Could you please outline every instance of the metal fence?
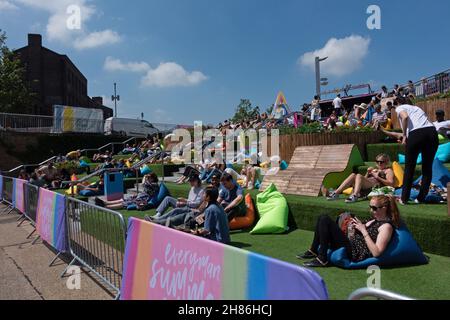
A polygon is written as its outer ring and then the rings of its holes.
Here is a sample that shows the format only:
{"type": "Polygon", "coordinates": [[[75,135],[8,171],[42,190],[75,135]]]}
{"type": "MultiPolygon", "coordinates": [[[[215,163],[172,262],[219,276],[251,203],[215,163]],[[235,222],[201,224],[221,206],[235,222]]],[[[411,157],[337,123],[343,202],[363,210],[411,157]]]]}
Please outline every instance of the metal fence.
{"type": "Polygon", "coordinates": [[[367,288],[363,288],[355,291],[349,296],[348,300],[360,300],[364,298],[373,298],[385,300],[413,300],[412,298],[401,295],[388,291],[379,289],[367,288]]]}
{"type": "Polygon", "coordinates": [[[0,113],[0,130],[8,130],[20,132],[27,132],[48,133],[52,132],[53,124],[53,117],[51,116],[30,115],[22,114],[0,113]]]}
{"type": "Polygon", "coordinates": [[[119,213],[103,208],[72,198],[67,198],[66,203],[66,219],[70,252],[74,258],[69,265],[68,268],[77,261],[87,268],[117,292],[116,298],[119,298],[123,271],[123,263],[125,247],[126,228],[123,216],[119,213]]]}
{"type": "Polygon", "coordinates": [[[36,221],[37,209],[38,205],[39,187],[28,183],[24,183],[23,187],[24,189],[24,204],[25,210],[24,214],[26,218],[30,221],[32,225],[35,225],[36,221]]]}
{"type": "Polygon", "coordinates": [[[13,178],[3,176],[3,181],[2,200],[3,202],[11,206],[13,201],[13,178]]]}
{"type": "Polygon", "coordinates": [[[414,84],[416,97],[420,98],[424,98],[430,96],[438,94],[442,94],[448,92],[450,89],[450,69],[445,71],[427,78],[422,79],[414,84]]]}

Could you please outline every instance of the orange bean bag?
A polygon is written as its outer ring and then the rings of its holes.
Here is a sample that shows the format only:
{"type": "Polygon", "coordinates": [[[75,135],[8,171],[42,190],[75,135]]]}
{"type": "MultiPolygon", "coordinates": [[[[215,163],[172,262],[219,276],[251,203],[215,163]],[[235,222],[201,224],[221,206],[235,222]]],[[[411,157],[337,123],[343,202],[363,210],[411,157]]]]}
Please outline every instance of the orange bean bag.
{"type": "Polygon", "coordinates": [[[250,194],[245,195],[245,202],[247,209],[247,211],[246,216],[242,217],[236,217],[231,221],[229,226],[231,231],[232,230],[236,230],[245,229],[252,227],[255,221],[256,217],[255,207],[253,203],[253,201],[250,194]]]}

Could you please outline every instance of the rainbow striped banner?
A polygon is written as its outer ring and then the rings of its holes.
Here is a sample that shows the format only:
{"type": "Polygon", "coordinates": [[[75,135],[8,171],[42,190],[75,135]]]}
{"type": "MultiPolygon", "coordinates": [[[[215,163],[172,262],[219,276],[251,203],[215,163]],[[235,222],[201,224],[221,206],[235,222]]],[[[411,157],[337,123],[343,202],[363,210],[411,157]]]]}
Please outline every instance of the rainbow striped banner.
{"type": "Polygon", "coordinates": [[[121,293],[121,300],[247,300],[324,300],[329,298],[324,281],[316,272],[277,260],[212,241],[194,236],[134,218],[130,218],[129,223],[124,262],[124,269],[121,293]]]}
{"type": "Polygon", "coordinates": [[[24,189],[24,185],[26,182],[25,180],[17,179],[13,179],[13,186],[12,203],[13,207],[17,209],[20,213],[25,213],[25,208],[24,189]]]}
{"type": "Polygon", "coordinates": [[[36,219],[36,230],[43,240],[45,241],[60,252],[67,252],[68,248],[65,218],[65,198],[64,196],[42,188],[40,188],[39,191],[37,212],[36,219]]]}

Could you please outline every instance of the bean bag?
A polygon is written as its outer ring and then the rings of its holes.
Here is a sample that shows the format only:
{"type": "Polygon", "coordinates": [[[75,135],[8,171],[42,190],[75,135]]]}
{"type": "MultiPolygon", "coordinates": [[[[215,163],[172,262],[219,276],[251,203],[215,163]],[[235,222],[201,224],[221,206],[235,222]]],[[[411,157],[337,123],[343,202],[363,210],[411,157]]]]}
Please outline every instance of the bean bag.
{"type": "Polygon", "coordinates": [[[91,190],[83,190],[79,192],[79,195],[86,197],[89,197],[100,196],[104,194],[100,192],[96,192],[91,190]]]}
{"type": "MultiPolygon", "coordinates": [[[[442,189],[447,187],[447,184],[450,183],[450,172],[439,159],[435,159],[433,163],[433,171],[432,184],[433,184],[442,189]]],[[[431,190],[425,199],[425,203],[439,203],[444,200],[440,194],[433,190],[431,190]]],[[[417,189],[411,189],[410,200],[413,201],[418,198],[419,192],[417,189]]],[[[418,186],[422,178],[423,177],[419,177],[413,184],[413,186],[418,186]]],[[[396,196],[401,196],[402,192],[402,189],[398,189],[395,193],[396,196]]]]}
{"type": "MultiPolygon", "coordinates": [[[[439,146],[436,154],[435,159],[437,159],[444,163],[446,163],[450,161],[450,142],[446,143],[439,146]]],[[[399,154],[399,163],[404,165],[405,161],[405,155],[401,154],[399,154]]],[[[417,161],[417,165],[422,163],[422,156],[420,153],[417,161]]]]}
{"type": "Polygon", "coordinates": [[[280,165],[280,169],[282,170],[286,170],[288,169],[288,165],[286,161],[283,160],[280,165]]]}
{"type": "Polygon", "coordinates": [[[412,265],[418,265],[427,264],[428,260],[417,243],[414,238],[405,225],[403,225],[398,229],[396,229],[388,246],[383,254],[377,258],[369,258],[363,261],[357,262],[351,261],[348,257],[345,248],[341,248],[331,253],[330,254],[329,261],[336,266],[347,269],[357,269],[366,268],[372,265],[376,265],[380,267],[412,265]]]}
{"type": "Polygon", "coordinates": [[[288,207],[287,202],[283,195],[279,192],[274,184],[271,184],[265,191],[257,195],[257,209],[259,213],[260,219],[256,226],[250,233],[253,234],[278,234],[286,232],[288,229],[287,225],[288,221],[288,207]]]}
{"type": "Polygon", "coordinates": [[[245,198],[245,202],[247,210],[246,216],[242,217],[235,217],[230,223],[230,230],[235,230],[246,229],[252,227],[254,223],[256,218],[255,215],[255,208],[250,194],[247,194],[245,198]]]}
{"type": "Polygon", "coordinates": [[[148,166],[144,166],[140,169],[141,175],[143,175],[144,176],[151,173],[152,171],[150,167],[148,166]]]}
{"type": "Polygon", "coordinates": [[[150,207],[147,209],[151,208],[155,208],[159,206],[164,199],[165,197],[170,196],[170,193],[164,183],[161,183],[160,185],[158,194],[156,195],[150,200],[148,206],[150,207]]]}
{"type": "Polygon", "coordinates": [[[82,160],[80,160],[79,163],[80,167],[83,168],[89,167],[89,165],[86,161],[82,160]]]}
{"type": "Polygon", "coordinates": [[[446,141],[446,139],[443,135],[439,134],[438,137],[439,139],[439,143],[442,143],[446,141]]]}

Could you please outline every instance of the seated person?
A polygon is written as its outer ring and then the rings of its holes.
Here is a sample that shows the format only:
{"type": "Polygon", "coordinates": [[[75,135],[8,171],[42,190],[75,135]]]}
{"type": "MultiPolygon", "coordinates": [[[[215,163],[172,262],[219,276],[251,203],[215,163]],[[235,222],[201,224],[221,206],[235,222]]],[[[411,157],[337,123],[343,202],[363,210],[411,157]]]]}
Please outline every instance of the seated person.
{"type": "Polygon", "coordinates": [[[176,199],[172,197],[166,197],[158,207],[156,210],[156,215],[153,217],[147,217],[146,216],[147,220],[152,220],[157,223],[164,224],[166,223],[166,219],[180,214],[185,214],[192,210],[190,209],[195,209],[199,207],[202,201],[202,196],[204,191],[201,185],[201,181],[197,175],[192,175],[189,180],[191,187],[189,194],[187,199],[181,198],[176,199]],[[168,212],[169,213],[164,214],[169,207],[174,209],[168,212]]]}
{"type": "Polygon", "coordinates": [[[149,202],[158,194],[160,186],[159,185],[159,181],[157,176],[154,172],[144,176],[142,184],[143,184],[143,192],[138,193],[137,195],[129,196],[122,200],[110,201],[104,201],[103,205],[110,209],[114,209],[118,210],[123,209],[127,209],[132,206],[139,210],[145,210],[147,207],[149,202]]]}
{"type": "Polygon", "coordinates": [[[128,144],[126,144],[125,148],[120,152],[124,155],[126,155],[131,154],[135,152],[136,148],[134,147],[132,147],[128,144]]]}
{"type": "Polygon", "coordinates": [[[353,216],[349,230],[349,234],[345,235],[336,222],[326,215],[319,217],[316,228],[313,242],[309,250],[304,253],[297,256],[300,259],[314,259],[303,264],[307,267],[324,267],[328,266],[328,257],[327,253],[329,249],[334,250],[345,247],[349,258],[354,262],[359,262],[372,257],[380,257],[387,247],[392,237],[395,228],[398,228],[400,224],[400,214],[394,197],[382,195],[373,197],[370,202],[370,207],[372,218],[367,222],[362,222],[357,218],[353,216]]]}
{"type": "Polygon", "coordinates": [[[104,154],[99,153],[94,155],[92,161],[95,162],[101,162],[110,161],[112,160],[112,156],[109,150],[106,150],[104,154]]]}
{"type": "Polygon", "coordinates": [[[22,170],[24,169],[20,170],[18,177],[18,179],[19,179],[23,180],[28,181],[30,178],[29,174],[25,171],[27,170],[22,170]]]}
{"type": "Polygon", "coordinates": [[[357,202],[361,195],[361,190],[368,191],[375,187],[389,186],[394,187],[395,183],[394,174],[393,170],[389,167],[390,159],[388,155],[384,154],[381,154],[376,157],[377,168],[368,168],[366,175],[357,174],[353,173],[343,182],[339,188],[330,194],[327,198],[329,200],[337,200],[342,192],[348,188],[353,187],[353,193],[346,200],[347,203],[357,202]]]}
{"type": "Polygon", "coordinates": [[[438,132],[438,133],[447,138],[450,138],[450,120],[445,121],[445,114],[444,110],[437,110],[435,114],[436,116],[436,122],[433,122],[433,124],[438,132]]]}
{"type": "Polygon", "coordinates": [[[234,217],[240,217],[246,215],[246,207],[244,202],[243,189],[235,182],[230,174],[224,173],[221,178],[221,186],[219,194],[218,202],[224,209],[230,222],[234,217]]]}
{"type": "Polygon", "coordinates": [[[71,160],[79,160],[79,159],[81,156],[81,151],[79,150],[75,150],[77,151],[73,151],[69,152],[66,156],[66,159],[70,161],[71,160]]]}
{"type": "Polygon", "coordinates": [[[56,180],[58,175],[58,170],[54,167],[53,163],[49,163],[48,165],[43,166],[38,169],[38,171],[42,173],[41,178],[43,178],[48,186],[52,186],[52,182],[56,180]]]}
{"type": "Polygon", "coordinates": [[[375,111],[372,117],[372,121],[366,125],[371,127],[374,129],[378,129],[378,128],[386,126],[386,125],[388,121],[387,114],[380,109],[382,109],[381,104],[377,104],[375,107],[375,111]]]}
{"type": "Polygon", "coordinates": [[[29,182],[32,185],[34,185],[38,187],[44,187],[46,184],[45,180],[41,177],[40,176],[37,172],[33,172],[30,177],[29,182]]]}
{"type": "Polygon", "coordinates": [[[229,224],[225,213],[223,208],[218,202],[218,198],[219,194],[218,189],[209,187],[205,191],[205,201],[209,202],[204,214],[204,228],[197,230],[191,230],[192,234],[210,238],[208,239],[226,244],[230,242],[229,228],[229,224]]]}
{"type": "Polygon", "coordinates": [[[94,183],[86,185],[81,183],[77,185],[77,190],[79,194],[82,190],[90,191],[91,196],[100,196],[104,194],[104,176],[105,175],[101,174],[98,181],[94,183]]]}
{"type": "Polygon", "coordinates": [[[191,165],[193,166],[186,166],[185,170],[182,176],[178,179],[176,181],[177,184],[182,184],[186,182],[192,175],[199,175],[200,173],[196,165],[191,165]]]}

